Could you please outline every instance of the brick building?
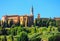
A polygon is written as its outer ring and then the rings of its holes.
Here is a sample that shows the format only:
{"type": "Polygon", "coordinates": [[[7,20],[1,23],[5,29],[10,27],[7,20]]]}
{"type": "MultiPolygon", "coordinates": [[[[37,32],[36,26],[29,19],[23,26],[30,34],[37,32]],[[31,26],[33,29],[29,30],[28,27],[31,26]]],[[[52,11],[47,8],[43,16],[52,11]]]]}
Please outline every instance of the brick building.
{"type": "Polygon", "coordinates": [[[20,24],[25,26],[29,26],[33,25],[34,17],[33,12],[33,8],[32,6],[30,15],[25,15],[21,16],[17,15],[6,15],[2,17],[2,20],[3,22],[7,20],[10,21],[8,20],[13,20],[13,24],[14,22],[15,24],[19,22],[20,24]]]}

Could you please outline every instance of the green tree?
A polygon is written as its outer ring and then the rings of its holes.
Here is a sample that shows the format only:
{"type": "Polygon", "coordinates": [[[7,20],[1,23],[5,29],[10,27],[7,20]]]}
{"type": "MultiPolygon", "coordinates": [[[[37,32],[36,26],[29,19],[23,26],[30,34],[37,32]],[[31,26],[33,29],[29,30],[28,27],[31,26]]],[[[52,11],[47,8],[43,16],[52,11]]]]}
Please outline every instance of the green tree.
{"type": "Polygon", "coordinates": [[[58,20],[57,19],[56,24],[57,27],[60,26],[60,20],[58,20]]]}
{"type": "Polygon", "coordinates": [[[42,21],[42,26],[45,27],[48,25],[46,23],[48,22],[45,20],[42,21]]]}
{"type": "Polygon", "coordinates": [[[54,19],[50,18],[47,23],[48,23],[48,26],[56,26],[56,21],[54,19]]]}
{"type": "Polygon", "coordinates": [[[2,35],[2,29],[3,29],[0,25],[0,35],[2,35]]]}
{"type": "Polygon", "coordinates": [[[22,31],[20,34],[20,41],[28,41],[28,37],[26,32],[22,31]]]}
{"type": "Polygon", "coordinates": [[[57,35],[52,36],[47,40],[51,41],[60,41],[60,34],[55,34],[57,35]]]}
{"type": "Polygon", "coordinates": [[[1,19],[0,21],[0,27],[1,25],[1,19]]]}
{"type": "Polygon", "coordinates": [[[60,27],[59,25],[58,30],[60,33],[60,27]]]}
{"type": "Polygon", "coordinates": [[[42,23],[40,19],[35,19],[35,25],[37,26],[41,26],[42,23]]]}

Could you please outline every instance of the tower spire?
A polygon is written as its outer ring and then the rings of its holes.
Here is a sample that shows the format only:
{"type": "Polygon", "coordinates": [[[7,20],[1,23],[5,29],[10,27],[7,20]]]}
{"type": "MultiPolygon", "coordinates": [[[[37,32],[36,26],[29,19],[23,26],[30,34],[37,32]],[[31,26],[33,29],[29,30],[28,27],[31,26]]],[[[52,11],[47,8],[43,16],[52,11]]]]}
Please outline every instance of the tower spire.
{"type": "Polygon", "coordinates": [[[33,14],[33,6],[32,6],[30,11],[31,13],[32,16],[33,14]]]}

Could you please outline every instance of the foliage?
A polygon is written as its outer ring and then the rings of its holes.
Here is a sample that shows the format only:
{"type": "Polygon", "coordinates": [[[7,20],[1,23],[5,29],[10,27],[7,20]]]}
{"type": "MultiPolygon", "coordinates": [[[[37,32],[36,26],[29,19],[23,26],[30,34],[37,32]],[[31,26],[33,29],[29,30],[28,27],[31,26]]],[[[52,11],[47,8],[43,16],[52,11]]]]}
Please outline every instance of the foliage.
{"type": "Polygon", "coordinates": [[[20,34],[20,41],[28,41],[28,37],[26,32],[22,31],[20,34]]]}
{"type": "Polygon", "coordinates": [[[60,26],[60,20],[58,20],[57,22],[56,20],[56,25],[57,27],[60,26]]]}
{"type": "Polygon", "coordinates": [[[31,35],[30,34],[29,41],[41,41],[40,34],[41,33],[35,33],[31,35]]]}
{"type": "Polygon", "coordinates": [[[58,34],[57,34],[53,36],[52,35],[49,39],[49,41],[60,41],[60,33],[58,34]]]}
{"type": "Polygon", "coordinates": [[[7,39],[7,41],[13,41],[13,37],[14,36],[10,35],[6,37],[7,39]]]}
{"type": "Polygon", "coordinates": [[[60,33],[58,29],[59,28],[54,26],[42,27],[36,27],[38,26],[32,27],[25,27],[17,26],[13,26],[15,27],[7,28],[1,28],[0,30],[4,33],[1,35],[0,36],[1,41],[3,40],[12,41],[36,41],[47,40],[45,41],[49,40],[47,41],[52,41],[52,39],[56,39],[53,37],[55,37],[59,38],[58,37],[54,35],[60,35],[60,33]]]}
{"type": "Polygon", "coordinates": [[[59,25],[58,30],[60,33],[60,27],[59,25]]]}

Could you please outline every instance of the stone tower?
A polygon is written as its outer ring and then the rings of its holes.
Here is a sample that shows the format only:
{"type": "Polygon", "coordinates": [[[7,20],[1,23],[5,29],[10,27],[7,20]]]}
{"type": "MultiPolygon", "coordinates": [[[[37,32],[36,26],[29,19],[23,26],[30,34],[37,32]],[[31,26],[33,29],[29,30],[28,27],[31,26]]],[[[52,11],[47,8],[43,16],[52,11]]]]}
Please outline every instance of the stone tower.
{"type": "Polygon", "coordinates": [[[39,13],[37,18],[40,19],[40,15],[39,13]]]}

